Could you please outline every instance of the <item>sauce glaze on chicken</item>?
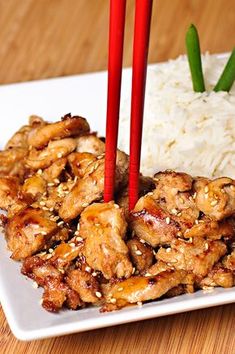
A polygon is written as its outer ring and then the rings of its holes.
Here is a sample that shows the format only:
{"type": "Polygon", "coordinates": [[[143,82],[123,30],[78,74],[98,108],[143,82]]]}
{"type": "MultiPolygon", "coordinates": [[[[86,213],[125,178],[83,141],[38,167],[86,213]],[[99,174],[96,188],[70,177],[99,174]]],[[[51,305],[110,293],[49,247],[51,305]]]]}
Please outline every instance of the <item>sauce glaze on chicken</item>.
{"type": "Polygon", "coordinates": [[[92,304],[101,306],[101,311],[112,311],[131,304],[142,305],[143,302],[193,292],[200,289],[211,289],[216,286],[231,287],[235,285],[235,181],[226,177],[211,180],[200,177],[192,177],[186,174],[172,171],[159,172],[152,178],[140,176],[140,197],[133,211],[128,212],[128,168],[129,158],[124,152],[118,151],[115,184],[115,201],[103,203],[104,179],[104,163],[105,143],[91,132],[88,122],[84,118],[68,114],[57,123],[49,123],[36,116],[30,117],[28,124],[15,133],[0,153],[0,208],[7,211],[7,216],[1,216],[8,248],[11,252],[11,258],[22,263],[22,273],[33,280],[35,285],[44,288],[42,305],[47,311],[57,312],[64,306],[75,310],[92,304]]]}

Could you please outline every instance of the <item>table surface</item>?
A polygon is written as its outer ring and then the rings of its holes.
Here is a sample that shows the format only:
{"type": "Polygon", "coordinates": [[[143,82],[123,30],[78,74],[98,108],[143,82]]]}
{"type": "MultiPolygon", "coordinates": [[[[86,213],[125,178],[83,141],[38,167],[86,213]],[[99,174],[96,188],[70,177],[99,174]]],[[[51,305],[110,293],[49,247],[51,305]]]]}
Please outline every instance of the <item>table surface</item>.
{"type": "MultiPolygon", "coordinates": [[[[0,0],[0,84],[75,74],[106,69],[107,60],[107,41],[109,4],[108,0],[6,0],[0,0]]],[[[52,339],[30,342],[22,342],[15,339],[11,333],[1,308],[0,311],[0,353],[140,353],[203,353],[208,354],[213,353],[224,354],[235,353],[235,341],[234,337],[235,323],[235,304],[140,322],[52,339]]],[[[215,53],[230,51],[234,45],[235,29],[234,24],[235,0],[154,0],[149,58],[150,62],[163,61],[169,58],[173,58],[185,52],[184,38],[187,27],[191,22],[196,24],[200,33],[202,51],[208,51],[215,53]]],[[[134,0],[127,0],[124,66],[131,66],[134,10],[134,0]]]]}

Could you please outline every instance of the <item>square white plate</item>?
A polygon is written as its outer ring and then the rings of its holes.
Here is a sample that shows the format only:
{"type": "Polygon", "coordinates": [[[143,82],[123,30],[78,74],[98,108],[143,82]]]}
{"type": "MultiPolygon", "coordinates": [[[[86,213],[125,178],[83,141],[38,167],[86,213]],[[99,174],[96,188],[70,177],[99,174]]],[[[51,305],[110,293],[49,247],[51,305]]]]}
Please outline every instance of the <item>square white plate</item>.
{"type": "MultiPolygon", "coordinates": [[[[211,293],[203,293],[203,291],[146,304],[141,307],[133,306],[116,312],[100,314],[98,308],[88,308],[77,311],[64,310],[57,314],[52,314],[45,311],[39,303],[42,293],[42,289],[33,289],[31,281],[23,277],[20,273],[20,265],[9,258],[10,254],[6,249],[5,239],[1,236],[0,241],[0,300],[12,331],[17,338],[23,340],[31,340],[73,333],[130,322],[214,306],[235,302],[235,288],[229,289],[218,288],[211,293]]],[[[106,87],[107,73],[98,73],[32,82],[0,86],[0,146],[2,147],[7,140],[21,125],[25,124],[29,115],[36,114],[41,116],[48,120],[56,120],[67,113],[78,114],[87,118],[93,130],[97,130],[102,135],[105,131],[106,87]]],[[[123,76],[123,94],[129,90],[131,85],[131,70],[125,69],[123,76]]]]}

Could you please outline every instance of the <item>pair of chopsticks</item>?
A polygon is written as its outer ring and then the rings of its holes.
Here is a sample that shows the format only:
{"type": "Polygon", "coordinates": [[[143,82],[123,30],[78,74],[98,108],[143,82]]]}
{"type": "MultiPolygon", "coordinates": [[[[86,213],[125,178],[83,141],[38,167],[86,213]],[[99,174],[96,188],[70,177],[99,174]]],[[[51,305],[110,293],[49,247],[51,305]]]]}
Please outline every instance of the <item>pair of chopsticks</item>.
{"type": "MultiPolygon", "coordinates": [[[[133,57],[132,80],[131,115],[130,140],[130,154],[129,177],[129,210],[133,209],[138,199],[140,161],[143,118],[145,91],[148,52],[152,5],[152,0],[136,0],[134,34],[133,57]]],[[[122,75],[122,64],[125,20],[126,0],[110,0],[110,17],[109,40],[108,80],[107,118],[106,123],[106,142],[105,165],[104,201],[108,202],[114,199],[115,170],[116,166],[116,155],[118,135],[118,128],[120,104],[121,81],[122,75]]]]}

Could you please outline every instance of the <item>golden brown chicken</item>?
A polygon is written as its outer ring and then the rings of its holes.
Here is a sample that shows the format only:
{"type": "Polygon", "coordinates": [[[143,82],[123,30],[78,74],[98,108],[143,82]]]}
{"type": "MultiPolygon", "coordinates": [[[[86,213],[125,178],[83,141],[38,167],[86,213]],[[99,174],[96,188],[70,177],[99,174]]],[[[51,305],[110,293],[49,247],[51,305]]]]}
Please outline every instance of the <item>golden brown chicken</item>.
{"type": "Polygon", "coordinates": [[[123,240],[125,236],[127,225],[122,211],[117,205],[112,202],[100,204],[96,203],[86,208],[81,215],[80,224],[80,234],[85,240],[84,251],[84,255],[89,266],[96,270],[101,271],[103,275],[106,279],[110,279],[113,277],[121,278],[123,277],[127,278],[131,276],[133,269],[128,253],[128,248],[123,240]]]}
{"type": "Polygon", "coordinates": [[[72,309],[78,309],[93,304],[102,306],[102,311],[110,311],[128,305],[165,297],[171,297],[217,286],[230,287],[235,285],[235,181],[225,177],[212,180],[200,177],[194,178],[184,173],[171,171],[159,172],[152,178],[140,176],[140,198],[130,213],[128,207],[128,175],[129,157],[123,152],[117,151],[114,202],[103,203],[104,180],[105,143],[94,133],[90,133],[89,125],[85,119],[77,116],[66,115],[60,122],[49,123],[36,116],[31,117],[28,124],[15,133],[0,154],[0,208],[7,212],[7,216],[1,216],[2,225],[5,230],[7,243],[14,259],[23,261],[22,273],[35,281],[37,285],[44,288],[42,305],[46,310],[56,312],[65,306],[72,309]]]}
{"type": "Polygon", "coordinates": [[[67,230],[64,234],[59,232],[60,229],[56,222],[52,221],[46,211],[34,209],[29,207],[20,212],[8,220],[5,228],[7,243],[8,247],[12,253],[12,258],[16,260],[21,260],[36,253],[36,252],[41,251],[44,247],[49,248],[52,241],[61,237],[66,240],[68,236],[67,230]],[[55,236],[58,232],[59,236],[55,236]]]}
{"type": "Polygon", "coordinates": [[[67,114],[62,118],[61,122],[47,124],[36,129],[29,133],[28,140],[28,144],[36,148],[41,148],[47,145],[50,141],[64,138],[72,136],[78,136],[83,134],[89,132],[90,128],[88,122],[84,118],[77,116],[71,116],[71,114],[67,114]]]}

